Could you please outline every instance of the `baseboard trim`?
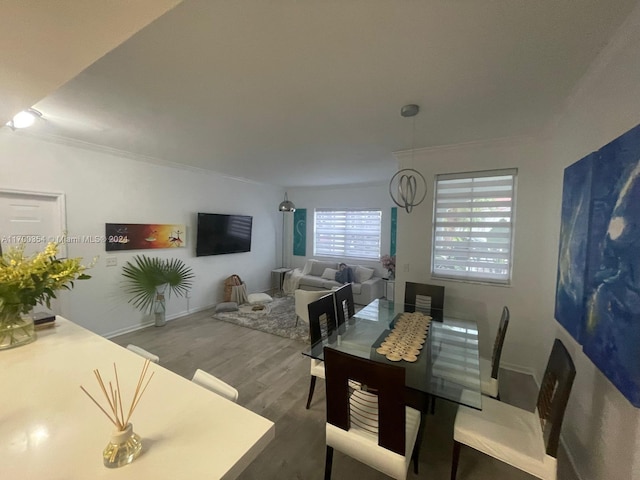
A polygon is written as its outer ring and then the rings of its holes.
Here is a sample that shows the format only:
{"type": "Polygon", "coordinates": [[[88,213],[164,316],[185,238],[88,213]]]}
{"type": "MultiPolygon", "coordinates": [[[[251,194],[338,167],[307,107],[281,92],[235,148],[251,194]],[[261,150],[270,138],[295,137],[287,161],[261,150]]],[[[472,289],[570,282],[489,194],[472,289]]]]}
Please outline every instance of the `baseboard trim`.
{"type": "MultiPolygon", "coordinates": [[[[152,320],[137,325],[116,330],[103,335],[103,337],[109,339],[125,334],[140,330],[152,326],[156,323],[152,320]]],[[[194,309],[186,310],[167,316],[166,319],[167,322],[175,320],[181,318],[185,316],[209,309],[214,308],[216,304],[215,303],[194,309]]]]}

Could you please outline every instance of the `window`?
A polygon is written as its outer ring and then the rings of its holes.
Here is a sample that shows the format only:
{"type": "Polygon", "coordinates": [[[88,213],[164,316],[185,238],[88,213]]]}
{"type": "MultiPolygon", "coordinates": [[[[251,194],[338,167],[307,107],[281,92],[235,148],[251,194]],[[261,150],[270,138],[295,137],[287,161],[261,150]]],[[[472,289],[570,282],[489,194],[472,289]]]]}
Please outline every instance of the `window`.
{"type": "Polygon", "coordinates": [[[381,222],[382,214],[381,210],[352,210],[316,209],[314,221],[314,255],[319,256],[344,257],[379,260],[380,256],[381,230],[381,222]]]}
{"type": "Polygon", "coordinates": [[[432,263],[432,273],[434,277],[505,284],[509,284],[511,279],[513,224],[515,205],[515,182],[517,169],[504,170],[458,174],[437,175],[436,179],[432,263]]]}

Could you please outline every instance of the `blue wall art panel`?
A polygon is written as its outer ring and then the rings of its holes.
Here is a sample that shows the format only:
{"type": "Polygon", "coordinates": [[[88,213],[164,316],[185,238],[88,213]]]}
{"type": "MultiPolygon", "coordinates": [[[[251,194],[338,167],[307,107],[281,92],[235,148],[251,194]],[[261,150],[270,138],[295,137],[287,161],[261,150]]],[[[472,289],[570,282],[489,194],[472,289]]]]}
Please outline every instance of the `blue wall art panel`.
{"type": "Polygon", "coordinates": [[[585,284],[591,197],[592,167],[597,154],[593,153],[565,169],[564,175],[559,252],[557,278],[555,313],[555,319],[581,344],[582,336],[585,321],[585,284]]]}
{"type": "Polygon", "coordinates": [[[391,217],[390,240],[390,256],[396,256],[397,228],[397,207],[391,207],[391,217]]]}
{"type": "Polygon", "coordinates": [[[295,209],[293,221],[293,255],[298,256],[306,256],[306,229],[307,231],[306,222],[306,209],[295,209]]]}
{"type": "Polygon", "coordinates": [[[586,283],[586,316],[582,343],[584,352],[634,406],[640,407],[640,125],[600,149],[594,163],[586,283]]]}

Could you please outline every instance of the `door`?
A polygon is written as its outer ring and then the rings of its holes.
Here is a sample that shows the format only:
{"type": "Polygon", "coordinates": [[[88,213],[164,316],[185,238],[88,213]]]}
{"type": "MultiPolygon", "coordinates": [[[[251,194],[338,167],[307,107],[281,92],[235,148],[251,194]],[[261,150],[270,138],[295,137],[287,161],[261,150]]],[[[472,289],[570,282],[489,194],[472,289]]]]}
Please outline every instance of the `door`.
{"type": "MultiPolygon", "coordinates": [[[[4,190],[0,190],[0,246],[3,250],[24,242],[26,254],[30,254],[43,249],[49,241],[62,241],[65,223],[63,216],[63,194],[53,194],[33,192],[23,192],[4,190]]],[[[60,256],[66,255],[65,247],[61,246],[60,256]]]]}
{"type": "MultiPolygon", "coordinates": [[[[64,214],[64,195],[38,192],[28,192],[5,190],[0,190],[0,252],[21,243],[25,243],[25,254],[29,255],[37,251],[42,251],[49,241],[62,242],[66,224],[64,214]]],[[[59,292],[57,300],[53,300],[51,304],[51,313],[62,314],[67,308],[67,300],[64,292],[59,292]]],[[[58,257],[67,257],[66,244],[62,243],[58,248],[58,257]]],[[[34,312],[48,311],[45,305],[40,305],[34,308],[34,312]]]]}

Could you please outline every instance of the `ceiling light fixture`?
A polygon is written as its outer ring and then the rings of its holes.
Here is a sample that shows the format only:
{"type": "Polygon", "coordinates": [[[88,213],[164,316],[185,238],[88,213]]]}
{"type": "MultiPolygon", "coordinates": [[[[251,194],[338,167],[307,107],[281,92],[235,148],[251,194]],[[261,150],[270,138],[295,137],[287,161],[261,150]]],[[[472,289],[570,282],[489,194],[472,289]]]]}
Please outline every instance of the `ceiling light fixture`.
{"type": "MultiPolygon", "coordinates": [[[[389,193],[394,203],[400,207],[404,208],[407,213],[411,213],[414,207],[422,203],[426,197],[427,191],[427,186],[424,176],[419,172],[413,168],[405,168],[398,171],[391,179],[389,185],[389,193]],[[417,201],[420,190],[424,191],[417,201]]],[[[419,113],[420,107],[414,103],[401,107],[401,116],[407,118],[412,117],[412,136],[411,159],[411,166],[413,166],[414,153],[415,147],[415,116],[419,113]]]]}
{"type": "Polygon", "coordinates": [[[42,117],[42,113],[37,110],[32,108],[29,108],[18,113],[8,122],[5,124],[13,130],[25,128],[29,127],[34,124],[35,120],[42,117]]]}
{"type": "Polygon", "coordinates": [[[284,200],[280,203],[278,208],[280,212],[295,212],[296,208],[294,204],[290,201],[288,199],[287,193],[285,192],[284,200]]]}
{"type": "Polygon", "coordinates": [[[282,246],[281,262],[281,266],[284,267],[285,265],[284,256],[285,258],[285,213],[290,213],[295,212],[296,208],[293,202],[289,201],[286,191],[285,193],[284,200],[280,203],[278,209],[282,214],[282,236],[281,240],[282,246]]]}

